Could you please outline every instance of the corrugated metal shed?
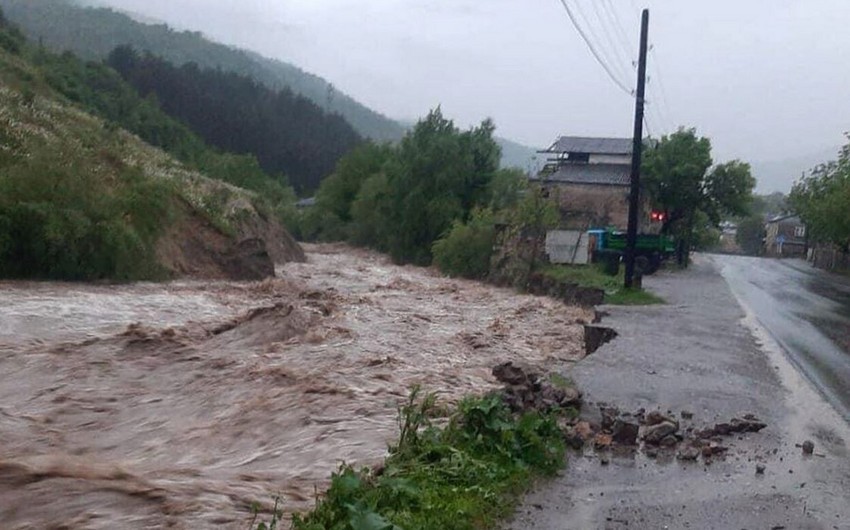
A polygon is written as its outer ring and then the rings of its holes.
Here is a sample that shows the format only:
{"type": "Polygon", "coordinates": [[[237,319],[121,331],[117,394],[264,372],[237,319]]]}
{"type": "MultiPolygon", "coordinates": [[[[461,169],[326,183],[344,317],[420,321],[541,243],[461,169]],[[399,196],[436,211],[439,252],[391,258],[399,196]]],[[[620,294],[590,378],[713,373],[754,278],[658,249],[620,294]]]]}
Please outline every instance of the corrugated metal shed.
{"type": "Polygon", "coordinates": [[[548,175],[537,175],[531,179],[546,182],[585,184],[630,186],[630,169],[629,165],[613,164],[566,164],[559,167],[555,172],[548,175]]]}
{"type": "Polygon", "coordinates": [[[627,138],[603,138],[564,136],[558,139],[549,149],[543,152],[562,153],[567,153],[571,152],[597,154],[603,154],[618,155],[631,154],[632,150],[632,140],[627,138]]]}

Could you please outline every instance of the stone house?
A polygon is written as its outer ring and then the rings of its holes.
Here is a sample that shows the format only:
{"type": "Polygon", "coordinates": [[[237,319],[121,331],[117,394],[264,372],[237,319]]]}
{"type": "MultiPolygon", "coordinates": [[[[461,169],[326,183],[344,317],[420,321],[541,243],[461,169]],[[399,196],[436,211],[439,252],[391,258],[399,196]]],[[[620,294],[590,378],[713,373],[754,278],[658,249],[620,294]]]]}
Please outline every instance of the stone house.
{"type": "MultiPolygon", "coordinates": [[[[561,229],[585,231],[592,228],[605,228],[612,227],[625,231],[628,224],[632,140],[627,138],[598,138],[565,136],[560,138],[547,149],[539,152],[546,156],[546,163],[539,173],[530,177],[530,181],[541,185],[559,203],[562,216],[561,229]]],[[[642,202],[642,210],[639,217],[641,230],[645,231],[650,226],[648,201],[645,197],[642,202]]]]}
{"type": "Polygon", "coordinates": [[[765,225],[765,252],[767,256],[778,257],[805,257],[807,250],[806,226],[797,215],[788,214],[771,218],[765,225]]]}

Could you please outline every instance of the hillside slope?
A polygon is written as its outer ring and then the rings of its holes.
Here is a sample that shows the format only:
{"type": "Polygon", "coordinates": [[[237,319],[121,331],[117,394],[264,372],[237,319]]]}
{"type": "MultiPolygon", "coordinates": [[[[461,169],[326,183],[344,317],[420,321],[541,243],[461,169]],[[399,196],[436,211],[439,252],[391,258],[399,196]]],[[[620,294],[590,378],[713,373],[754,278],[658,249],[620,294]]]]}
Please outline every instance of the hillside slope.
{"type": "MultiPolygon", "coordinates": [[[[128,44],[140,50],[147,50],[177,65],[194,62],[203,67],[218,68],[250,77],[271,88],[278,89],[288,87],[294,92],[305,96],[324,109],[341,114],[362,136],[378,141],[398,141],[410,126],[389,118],[361,104],[349,96],[337,90],[326,80],[288,63],[210,41],[199,32],[178,32],[163,24],[140,22],[125,14],[106,8],[83,7],[66,0],[0,0],[0,4],[11,20],[18,24],[33,41],[41,41],[45,46],[58,51],[69,50],[86,59],[104,59],[117,45],[128,44]]],[[[497,138],[502,150],[502,166],[526,169],[535,153],[535,149],[501,138],[497,138]]]]}
{"type": "Polygon", "coordinates": [[[25,60],[23,39],[0,18],[0,277],[27,277],[82,280],[101,279],[131,280],[163,278],[186,275],[210,278],[258,279],[273,274],[273,263],[303,259],[303,252],[273,217],[264,212],[264,204],[256,195],[222,182],[208,179],[122,129],[83,112],[54,91],[44,80],[44,72],[25,60]]]}
{"type": "Polygon", "coordinates": [[[9,19],[20,26],[30,39],[58,51],[69,50],[86,59],[103,59],[117,46],[127,44],[141,50],[147,50],[177,65],[194,62],[201,67],[216,68],[248,76],[271,88],[278,89],[285,87],[305,96],[324,109],[341,114],[362,135],[378,141],[394,141],[400,139],[405,130],[400,124],[364,106],[345,94],[335,90],[329,109],[328,92],[331,85],[325,80],[285,62],[264,58],[256,54],[209,41],[199,32],[178,32],[165,25],[144,24],[111,9],[82,7],[65,0],[0,0],[0,4],[9,19]]]}

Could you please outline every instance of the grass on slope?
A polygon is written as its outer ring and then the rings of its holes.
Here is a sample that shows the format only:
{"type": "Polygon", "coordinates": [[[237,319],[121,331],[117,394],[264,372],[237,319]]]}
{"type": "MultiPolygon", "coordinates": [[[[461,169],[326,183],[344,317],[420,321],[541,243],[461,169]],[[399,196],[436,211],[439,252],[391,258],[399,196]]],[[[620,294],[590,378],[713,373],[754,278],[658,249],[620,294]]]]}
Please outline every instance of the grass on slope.
{"type": "Polygon", "coordinates": [[[179,213],[189,207],[209,219],[213,224],[225,228],[239,201],[252,208],[248,195],[223,183],[215,183],[182,167],[178,162],[126,132],[72,107],[45,82],[43,72],[25,59],[23,38],[0,17],[0,277],[88,280],[102,279],[129,280],[162,278],[165,273],[156,261],[156,241],[179,213]]]}
{"type": "Polygon", "coordinates": [[[664,300],[650,292],[642,289],[625,289],[624,284],[624,274],[622,267],[617,276],[611,276],[604,273],[600,266],[594,265],[549,265],[542,269],[543,274],[557,280],[575,283],[581,286],[601,289],[605,291],[605,303],[613,305],[644,305],[663,304],[664,300]]]}

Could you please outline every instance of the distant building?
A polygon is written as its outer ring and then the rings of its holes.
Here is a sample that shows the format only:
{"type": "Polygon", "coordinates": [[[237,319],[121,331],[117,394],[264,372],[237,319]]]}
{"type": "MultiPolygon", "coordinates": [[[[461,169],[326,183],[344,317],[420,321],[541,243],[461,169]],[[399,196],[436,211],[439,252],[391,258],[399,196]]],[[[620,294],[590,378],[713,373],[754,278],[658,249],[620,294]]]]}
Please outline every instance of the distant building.
{"type": "MultiPolygon", "coordinates": [[[[541,184],[559,202],[562,216],[562,229],[586,231],[591,228],[614,227],[624,231],[628,224],[632,140],[625,138],[598,138],[565,136],[560,138],[547,149],[539,152],[546,156],[546,163],[539,173],[530,177],[530,181],[541,184]]],[[[649,214],[648,201],[644,198],[640,220],[641,230],[649,227],[649,214]]]]}
{"type": "Polygon", "coordinates": [[[765,254],[773,257],[806,257],[807,248],[806,227],[798,215],[788,214],[769,219],[765,225],[765,254]]]}

